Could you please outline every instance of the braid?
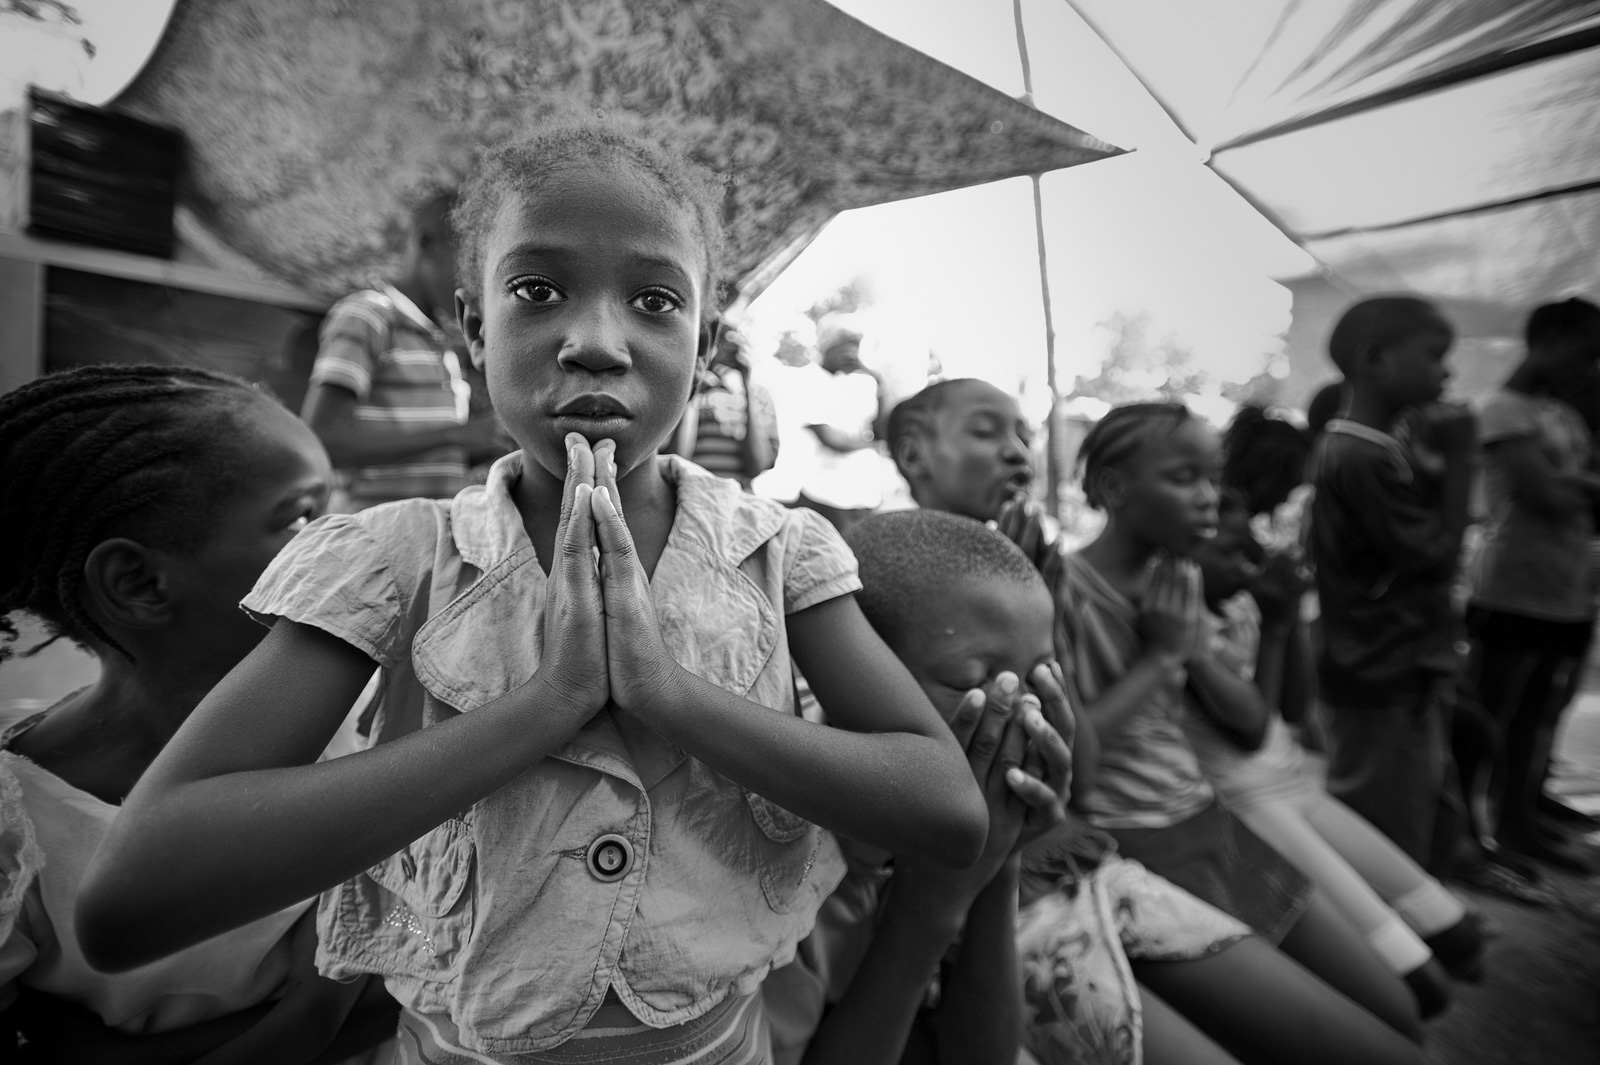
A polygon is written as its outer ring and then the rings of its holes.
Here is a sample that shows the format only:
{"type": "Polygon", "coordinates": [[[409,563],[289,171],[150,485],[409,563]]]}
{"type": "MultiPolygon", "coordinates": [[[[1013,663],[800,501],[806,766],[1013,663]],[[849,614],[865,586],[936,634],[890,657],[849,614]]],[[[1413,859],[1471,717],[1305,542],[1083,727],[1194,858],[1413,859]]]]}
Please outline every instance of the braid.
{"type": "Polygon", "coordinates": [[[1135,455],[1159,429],[1169,433],[1194,417],[1185,405],[1174,402],[1144,402],[1127,404],[1112,408],[1089,432],[1081,444],[1077,462],[1082,471],[1082,481],[1086,500],[1092,508],[1100,509],[1104,502],[1099,483],[1101,472],[1118,466],[1135,455]]]}
{"type": "Polygon", "coordinates": [[[895,405],[887,419],[886,438],[890,456],[900,470],[901,445],[912,433],[927,433],[931,428],[933,418],[943,406],[949,392],[960,386],[972,383],[973,378],[960,378],[935,382],[895,405]]]}
{"type": "MultiPolygon", "coordinates": [[[[0,398],[0,525],[21,532],[0,556],[0,634],[10,643],[18,634],[9,614],[22,609],[41,618],[56,638],[98,642],[122,650],[82,606],[83,566],[94,546],[112,535],[137,535],[156,545],[186,548],[204,539],[212,505],[225,497],[235,438],[228,415],[261,396],[247,381],[186,366],[110,365],[87,367],[41,377],[0,398]]],[[[13,651],[0,646],[0,662],[13,651]]]]}

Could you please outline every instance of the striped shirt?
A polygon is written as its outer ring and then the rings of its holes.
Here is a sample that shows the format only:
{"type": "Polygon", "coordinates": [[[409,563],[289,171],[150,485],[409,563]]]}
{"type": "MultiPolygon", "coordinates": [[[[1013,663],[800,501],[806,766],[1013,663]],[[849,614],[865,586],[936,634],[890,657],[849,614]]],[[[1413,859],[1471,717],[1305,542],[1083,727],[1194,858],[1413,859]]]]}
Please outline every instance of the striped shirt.
{"type": "MultiPolygon", "coordinates": [[[[353,414],[358,425],[387,433],[421,432],[463,424],[466,420],[466,394],[456,358],[438,327],[400,291],[386,285],[381,289],[363,289],[334,304],[321,329],[319,350],[310,377],[311,385],[332,384],[351,391],[358,401],[353,414]]],[[[412,497],[449,498],[467,484],[467,451],[461,446],[445,446],[414,455],[400,462],[342,470],[353,507],[360,509],[387,501],[412,497]]]]}

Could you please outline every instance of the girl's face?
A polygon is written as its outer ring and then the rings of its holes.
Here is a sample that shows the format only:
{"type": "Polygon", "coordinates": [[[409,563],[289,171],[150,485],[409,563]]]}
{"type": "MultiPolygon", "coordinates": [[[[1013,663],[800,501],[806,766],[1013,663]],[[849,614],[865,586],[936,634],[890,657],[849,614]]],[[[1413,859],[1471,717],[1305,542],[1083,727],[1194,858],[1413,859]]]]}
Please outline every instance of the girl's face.
{"type": "Polygon", "coordinates": [[[970,382],[955,389],[932,419],[932,428],[919,443],[921,453],[914,472],[923,506],[986,521],[997,517],[1002,506],[1015,495],[1025,492],[1032,478],[1030,455],[1031,429],[1013,397],[987,383],[970,382]]]}
{"type": "Polygon", "coordinates": [[[1107,502],[1119,524],[1152,548],[1186,558],[1217,533],[1218,503],[1217,479],[1220,468],[1220,448],[1217,433],[1192,417],[1168,433],[1153,435],[1118,471],[1120,483],[1116,500],[1107,502]]]}
{"type": "Polygon", "coordinates": [[[695,375],[703,298],[704,255],[688,212],[668,203],[655,186],[629,168],[569,167],[553,174],[531,194],[507,197],[485,244],[481,305],[458,293],[462,323],[474,364],[484,371],[496,411],[515,441],[553,477],[565,476],[565,435],[577,431],[592,443],[613,438],[620,476],[653,456],[681,416],[695,375]]]}
{"type": "Polygon", "coordinates": [[[333,477],[327,454],[317,437],[295,416],[272,401],[262,400],[241,414],[237,488],[210,518],[211,535],[198,549],[169,557],[167,568],[185,628],[206,653],[224,661],[242,659],[268,632],[237,607],[272,560],[306,523],[324,511],[333,477]]]}

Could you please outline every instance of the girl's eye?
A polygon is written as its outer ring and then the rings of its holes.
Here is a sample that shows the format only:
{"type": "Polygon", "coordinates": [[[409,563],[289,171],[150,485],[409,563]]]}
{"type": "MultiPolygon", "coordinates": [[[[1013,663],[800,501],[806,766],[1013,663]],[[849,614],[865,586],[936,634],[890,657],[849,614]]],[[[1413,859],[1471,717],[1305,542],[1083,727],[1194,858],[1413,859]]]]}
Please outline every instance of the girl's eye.
{"type": "Polygon", "coordinates": [[[508,288],[509,292],[520,300],[536,304],[552,304],[562,301],[565,297],[554,284],[542,278],[523,278],[513,281],[508,288]]]}
{"type": "Polygon", "coordinates": [[[667,314],[681,309],[684,303],[675,294],[663,289],[652,289],[638,294],[631,302],[637,308],[652,314],[667,314]]]}

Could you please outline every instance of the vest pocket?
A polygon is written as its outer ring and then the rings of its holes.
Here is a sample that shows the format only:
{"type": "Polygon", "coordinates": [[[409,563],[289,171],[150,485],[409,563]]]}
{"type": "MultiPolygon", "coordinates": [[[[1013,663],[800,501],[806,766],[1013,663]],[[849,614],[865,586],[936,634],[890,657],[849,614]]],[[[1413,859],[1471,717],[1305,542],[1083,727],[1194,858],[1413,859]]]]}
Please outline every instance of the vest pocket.
{"type": "Polygon", "coordinates": [[[357,954],[379,964],[378,971],[437,981],[451,980],[454,966],[470,935],[474,918],[474,902],[468,887],[475,858],[470,823],[454,817],[340,887],[339,930],[357,954]]]}
{"type": "Polygon", "coordinates": [[[787,914],[793,907],[816,862],[822,842],[822,831],[811,823],[755,793],[744,791],[744,797],[759,831],[752,840],[758,859],[760,880],[767,903],[776,913],[787,914]]]}

